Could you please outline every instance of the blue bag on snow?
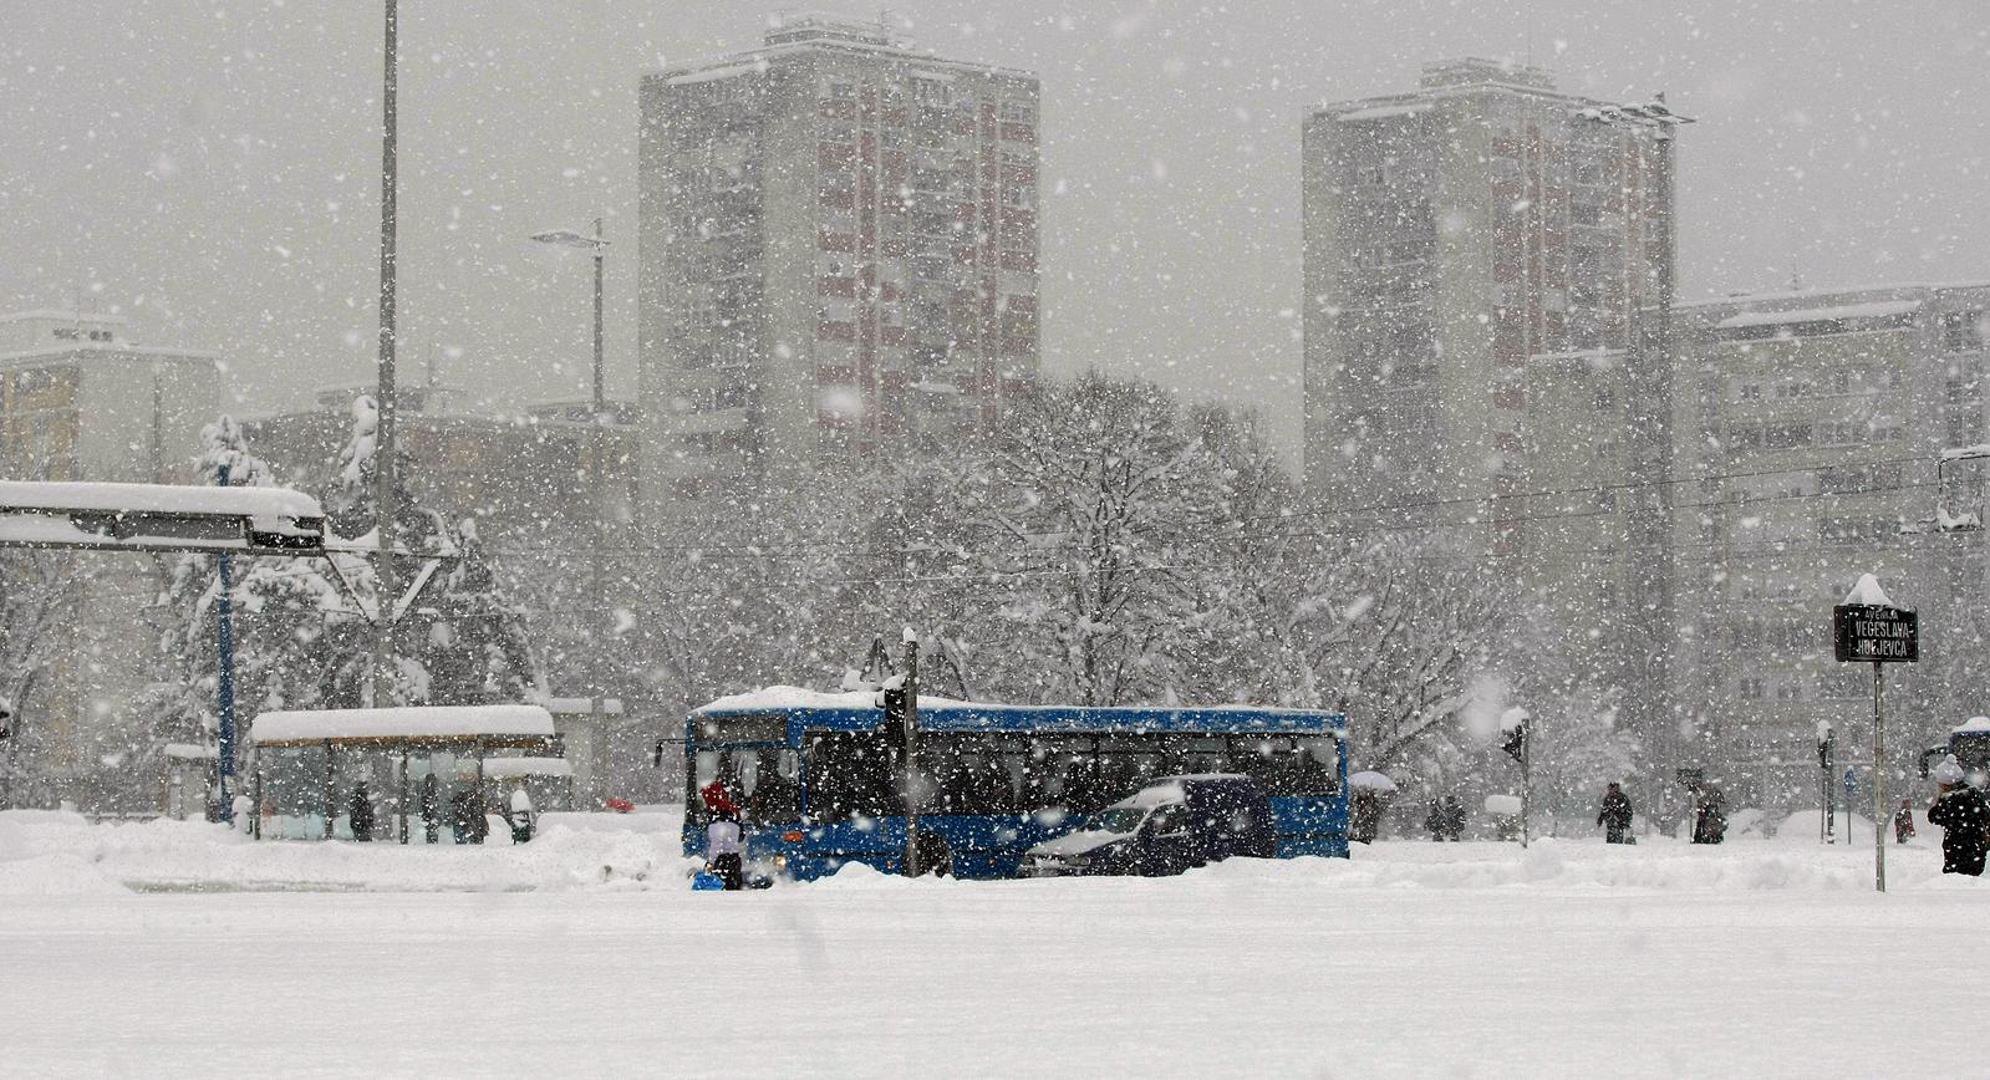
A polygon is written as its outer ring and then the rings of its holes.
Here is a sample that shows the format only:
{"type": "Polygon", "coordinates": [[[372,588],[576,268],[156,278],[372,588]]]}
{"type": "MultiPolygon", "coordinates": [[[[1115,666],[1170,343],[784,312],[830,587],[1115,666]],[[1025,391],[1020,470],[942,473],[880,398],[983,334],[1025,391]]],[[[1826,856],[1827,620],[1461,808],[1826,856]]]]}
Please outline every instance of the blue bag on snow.
{"type": "Polygon", "coordinates": [[[692,891],[721,891],[725,888],[723,880],[708,870],[700,870],[692,880],[692,891]]]}

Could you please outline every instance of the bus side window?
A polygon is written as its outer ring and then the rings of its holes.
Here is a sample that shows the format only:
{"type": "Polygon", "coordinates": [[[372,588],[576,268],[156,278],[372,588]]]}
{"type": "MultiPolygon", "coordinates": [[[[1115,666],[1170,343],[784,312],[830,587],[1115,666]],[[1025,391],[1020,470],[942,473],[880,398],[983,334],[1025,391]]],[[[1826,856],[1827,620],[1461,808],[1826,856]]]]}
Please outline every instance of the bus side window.
{"type": "Polygon", "coordinates": [[[893,776],[892,753],[876,732],[812,732],[807,739],[808,756],[807,769],[812,814],[821,820],[842,820],[857,816],[873,817],[902,812],[893,776]]]}

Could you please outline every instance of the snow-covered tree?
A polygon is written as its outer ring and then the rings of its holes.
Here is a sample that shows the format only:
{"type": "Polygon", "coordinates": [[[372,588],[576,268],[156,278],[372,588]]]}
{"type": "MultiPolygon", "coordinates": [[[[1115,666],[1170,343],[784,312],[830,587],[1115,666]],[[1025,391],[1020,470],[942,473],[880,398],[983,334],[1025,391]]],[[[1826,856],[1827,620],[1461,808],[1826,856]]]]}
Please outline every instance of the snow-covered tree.
{"type": "MultiPolygon", "coordinates": [[[[327,653],[323,646],[330,625],[353,617],[341,614],[348,606],[317,558],[230,557],[230,590],[235,648],[235,700],[238,722],[245,728],[256,713],[268,709],[309,707],[324,701],[327,653]]],[[[154,687],[141,703],[153,747],[169,742],[213,744],[218,724],[218,665],[217,606],[221,597],[220,557],[188,553],[168,560],[164,585],[154,605],[163,626],[158,646],[171,677],[154,687]]],[[[219,480],[224,472],[230,486],[276,486],[278,481],[269,465],[251,451],[237,422],[226,416],[204,429],[199,474],[219,480]]]]}

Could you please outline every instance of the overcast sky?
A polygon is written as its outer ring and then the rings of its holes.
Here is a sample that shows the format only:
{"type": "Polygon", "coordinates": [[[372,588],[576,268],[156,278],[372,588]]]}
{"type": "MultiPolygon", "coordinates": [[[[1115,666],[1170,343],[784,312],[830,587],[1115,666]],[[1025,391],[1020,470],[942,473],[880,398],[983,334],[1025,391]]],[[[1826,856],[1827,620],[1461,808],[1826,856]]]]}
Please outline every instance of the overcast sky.
{"type": "MultiPolygon", "coordinates": [[[[887,17],[921,44],[949,57],[1034,69],[1043,79],[1045,365],[1058,374],[1095,366],[1259,406],[1289,455],[1298,434],[1299,130],[1305,111],[1322,102],[1412,89],[1422,61],[1465,54],[1534,61],[1556,70],[1565,89],[1626,100],[1658,91],[1703,122],[1685,133],[1680,159],[1682,297],[1765,287],[1990,278],[1990,13],[1983,0],[1643,0],[1553,0],[1507,5],[1476,0],[1241,0],[1232,5],[1098,0],[895,0],[887,17]]],[[[133,340],[214,348],[228,359],[239,413],[300,404],[309,389],[372,379],[377,282],[379,3],[363,0],[0,0],[0,311],[84,304],[133,316],[133,340]]],[[[523,240],[528,233],[606,213],[610,235],[610,391],[634,393],[635,83],[648,68],[756,45],[771,11],[802,6],[734,0],[403,0],[401,110],[404,379],[436,361],[441,380],[507,406],[585,393],[588,285],[585,261],[523,240]]],[[[875,7],[826,6],[875,18],[875,7]]]]}

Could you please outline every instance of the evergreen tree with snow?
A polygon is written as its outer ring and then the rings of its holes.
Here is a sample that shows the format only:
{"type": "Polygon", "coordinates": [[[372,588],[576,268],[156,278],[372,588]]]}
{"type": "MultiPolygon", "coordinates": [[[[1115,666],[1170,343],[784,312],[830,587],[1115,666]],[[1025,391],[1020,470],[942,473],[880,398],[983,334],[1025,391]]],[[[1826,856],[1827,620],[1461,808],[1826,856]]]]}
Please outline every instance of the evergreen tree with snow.
{"type": "MultiPolygon", "coordinates": [[[[319,560],[299,557],[230,557],[229,561],[235,659],[235,704],[239,730],[245,730],[256,714],[267,709],[312,707],[324,701],[325,655],[322,645],[329,627],[347,605],[319,560]]],[[[158,646],[172,677],[154,688],[143,702],[154,751],[167,742],[214,745],[218,726],[218,606],[221,596],[220,557],[185,553],[168,561],[164,586],[154,605],[162,625],[158,646]]],[[[238,424],[226,416],[204,429],[199,475],[234,486],[277,486],[271,466],[251,452],[238,424]]]]}

